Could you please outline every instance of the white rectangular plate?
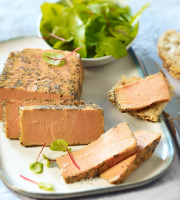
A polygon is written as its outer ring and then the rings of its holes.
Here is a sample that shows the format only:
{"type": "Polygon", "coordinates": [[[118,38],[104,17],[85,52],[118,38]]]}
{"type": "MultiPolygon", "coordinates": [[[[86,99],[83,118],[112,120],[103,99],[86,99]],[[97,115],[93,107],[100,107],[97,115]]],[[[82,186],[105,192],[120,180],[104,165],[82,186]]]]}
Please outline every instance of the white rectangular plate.
{"type": "MultiPolygon", "coordinates": [[[[161,176],[168,169],[174,158],[174,148],[170,134],[163,120],[157,123],[153,123],[141,120],[131,116],[119,112],[116,106],[109,102],[107,96],[107,92],[120,78],[122,74],[128,77],[135,76],[144,76],[139,65],[135,61],[130,50],[127,57],[118,60],[108,65],[95,68],[85,68],[85,80],[84,80],[82,97],[85,101],[87,103],[91,102],[99,105],[104,109],[105,125],[105,131],[113,127],[122,122],[127,122],[131,127],[133,131],[147,130],[161,133],[162,138],[152,157],[143,164],[132,174],[128,178],[124,183],[116,186],[110,184],[101,178],[98,178],[82,181],[78,183],[66,184],[60,174],[60,170],[55,162],[50,169],[46,167],[46,163],[41,154],[40,161],[44,163],[44,169],[43,173],[38,175],[31,172],[28,165],[35,160],[41,148],[42,147],[31,147],[27,148],[20,145],[19,141],[7,139],[3,131],[3,126],[0,122],[0,175],[3,181],[12,189],[25,195],[36,198],[49,199],[63,199],[71,197],[77,197],[123,190],[138,187],[154,180],[161,176]],[[38,182],[45,182],[52,183],[55,187],[55,192],[47,192],[39,189],[36,185],[24,180],[19,175],[21,174],[38,182]]],[[[46,44],[41,40],[33,36],[27,36],[29,37],[18,38],[0,43],[0,65],[2,70],[4,63],[8,56],[9,52],[26,48],[47,48],[46,44]]],[[[47,157],[55,158],[63,154],[60,152],[52,152],[47,146],[43,152],[47,157]]],[[[72,147],[73,151],[82,147],[72,147]]]]}

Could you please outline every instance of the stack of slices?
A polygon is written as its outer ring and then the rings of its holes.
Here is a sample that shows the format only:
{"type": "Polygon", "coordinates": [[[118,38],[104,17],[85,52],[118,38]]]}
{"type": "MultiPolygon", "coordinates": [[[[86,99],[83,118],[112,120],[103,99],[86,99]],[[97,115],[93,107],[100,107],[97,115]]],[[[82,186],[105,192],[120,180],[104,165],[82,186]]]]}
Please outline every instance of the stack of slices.
{"type": "Polygon", "coordinates": [[[163,67],[166,68],[173,77],[180,80],[180,33],[178,33],[174,30],[168,30],[167,32],[162,35],[159,39],[158,44],[158,51],[159,55],[163,62],[163,67]]]}
{"type": "Polygon", "coordinates": [[[173,89],[168,83],[166,79],[162,73],[159,73],[149,76],[144,79],[135,77],[127,78],[124,75],[121,79],[110,91],[109,89],[108,96],[109,100],[117,106],[121,112],[124,112],[133,116],[139,117],[139,118],[154,122],[158,121],[159,120],[159,116],[173,95],[173,89]]]}
{"type": "Polygon", "coordinates": [[[63,66],[54,66],[45,62],[43,59],[43,53],[48,51],[53,52],[60,53],[66,56],[71,53],[67,51],[53,50],[29,49],[23,49],[25,50],[10,53],[0,78],[0,102],[3,106],[0,106],[0,120],[4,119],[4,130],[8,138],[15,139],[20,139],[21,144],[25,146],[34,146],[46,144],[48,147],[54,140],[61,139],[66,140],[70,145],[87,144],[99,138],[102,133],[104,133],[104,118],[102,108],[94,104],[85,104],[81,99],[80,101],[84,74],[80,56],[79,54],[74,52],[71,56],[67,57],[63,66]]]}
{"type": "Polygon", "coordinates": [[[121,183],[137,168],[146,160],[151,156],[159,142],[161,137],[160,133],[155,133],[146,131],[142,131],[133,133],[130,128],[128,124],[124,122],[111,129],[104,134],[98,139],[86,146],[77,151],[71,153],[75,161],[79,168],[74,165],[68,155],[65,155],[57,158],[57,162],[59,166],[62,171],[62,175],[66,183],[71,183],[79,181],[83,179],[91,178],[100,176],[109,182],[113,184],[117,184],[121,183]]]}

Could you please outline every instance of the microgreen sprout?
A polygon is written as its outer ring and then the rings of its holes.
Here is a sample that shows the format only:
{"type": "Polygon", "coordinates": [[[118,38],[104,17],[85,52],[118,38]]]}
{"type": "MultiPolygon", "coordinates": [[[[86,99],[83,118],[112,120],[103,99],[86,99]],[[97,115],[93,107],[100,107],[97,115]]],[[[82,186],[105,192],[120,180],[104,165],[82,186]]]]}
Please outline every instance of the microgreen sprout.
{"type": "Polygon", "coordinates": [[[68,147],[68,143],[64,140],[61,139],[57,140],[52,143],[51,142],[50,148],[51,150],[56,151],[64,151],[65,153],[65,150],[68,154],[71,160],[75,166],[79,169],[80,169],[80,168],[74,160],[70,152],[72,150],[68,147]]]}
{"type": "Polygon", "coordinates": [[[70,56],[75,52],[77,51],[82,47],[79,47],[77,48],[65,56],[64,55],[64,54],[57,52],[52,51],[48,51],[44,52],[42,56],[43,56],[43,58],[46,63],[58,66],[63,66],[65,63],[65,59],[70,56]]]}
{"type": "Polygon", "coordinates": [[[31,163],[30,166],[31,171],[33,171],[33,172],[38,174],[43,172],[43,163],[38,162],[38,160],[46,144],[45,142],[35,162],[31,163]]]}
{"type": "Polygon", "coordinates": [[[43,190],[50,191],[54,191],[54,186],[52,184],[48,183],[41,182],[39,183],[35,181],[23,176],[24,175],[18,175],[25,180],[26,180],[37,185],[38,185],[39,188],[43,190]]]}
{"type": "Polygon", "coordinates": [[[44,159],[47,160],[47,167],[50,167],[50,165],[52,162],[56,162],[56,160],[55,159],[51,159],[46,156],[43,154],[44,159]]]}

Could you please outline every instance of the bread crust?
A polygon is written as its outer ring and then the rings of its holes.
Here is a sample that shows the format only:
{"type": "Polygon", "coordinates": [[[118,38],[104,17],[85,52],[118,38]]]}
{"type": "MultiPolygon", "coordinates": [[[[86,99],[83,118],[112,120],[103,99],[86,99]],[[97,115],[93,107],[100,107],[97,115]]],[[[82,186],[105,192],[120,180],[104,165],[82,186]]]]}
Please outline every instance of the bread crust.
{"type": "Polygon", "coordinates": [[[180,80],[180,33],[179,33],[174,30],[168,30],[161,36],[160,37],[158,41],[158,52],[159,56],[162,60],[163,64],[163,67],[175,78],[179,80],[180,80]]]}
{"type": "MultiPolygon", "coordinates": [[[[125,112],[128,114],[148,121],[155,122],[159,121],[159,117],[162,112],[166,106],[167,105],[166,101],[165,103],[158,103],[149,107],[141,109],[137,111],[125,112]]],[[[133,77],[127,78],[126,76],[122,76],[120,80],[113,88],[109,90],[107,95],[109,100],[114,104],[116,105],[115,93],[113,92],[115,91],[117,87],[122,86],[133,83],[137,81],[143,79],[139,77],[133,77]]],[[[172,86],[168,84],[170,93],[170,94],[171,99],[174,95],[174,90],[172,86]]]]}

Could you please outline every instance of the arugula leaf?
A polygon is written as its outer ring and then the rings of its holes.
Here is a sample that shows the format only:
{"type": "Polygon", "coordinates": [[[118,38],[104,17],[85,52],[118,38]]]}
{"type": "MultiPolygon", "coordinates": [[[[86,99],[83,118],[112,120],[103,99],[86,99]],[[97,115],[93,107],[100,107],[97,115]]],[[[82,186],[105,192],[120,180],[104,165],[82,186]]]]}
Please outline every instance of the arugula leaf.
{"type": "Polygon", "coordinates": [[[134,26],[133,30],[131,32],[131,37],[133,38],[137,35],[139,26],[139,23],[136,23],[134,26]]]}
{"type": "Polygon", "coordinates": [[[116,38],[122,41],[129,43],[133,38],[131,35],[131,27],[126,26],[122,25],[117,25],[110,29],[111,34],[116,38]]]}
{"type": "Polygon", "coordinates": [[[116,39],[117,38],[109,37],[103,37],[105,38],[101,38],[101,39],[96,46],[96,52],[98,56],[99,57],[107,55],[111,55],[117,59],[121,57],[123,57],[127,55],[126,47],[121,41],[116,39]]]}
{"type": "Polygon", "coordinates": [[[148,3],[144,5],[131,19],[131,22],[130,22],[133,26],[138,23],[139,19],[142,14],[143,11],[148,7],[149,7],[150,3],[148,3]]]}
{"type": "Polygon", "coordinates": [[[81,56],[85,58],[87,55],[86,49],[85,38],[85,28],[83,24],[79,26],[76,28],[76,34],[74,36],[74,48],[78,48],[80,45],[81,49],[77,52],[80,53],[81,56]]]}
{"type": "Polygon", "coordinates": [[[79,18],[84,25],[86,26],[86,24],[90,21],[88,20],[96,14],[94,13],[93,13],[91,9],[90,9],[86,6],[82,4],[82,0],[79,1],[81,2],[76,2],[76,13],[79,18]]]}
{"type": "Polygon", "coordinates": [[[51,142],[50,148],[51,150],[56,151],[61,151],[66,152],[66,149],[67,147],[70,152],[71,150],[68,146],[68,144],[65,140],[59,139],[57,140],[55,140],[52,144],[51,142]]]}
{"type": "Polygon", "coordinates": [[[47,159],[47,167],[50,167],[50,162],[48,158],[43,154],[43,157],[46,161],[47,159]]]}
{"type": "Polygon", "coordinates": [[[52,162],[56,162],[56,160],[55,159],[51,159],[46,156],[43,154],[44,159],[47,160],[47,167],[50,167],[50,163],[52,162]]]}
{"type": "Polygon", "coordinates": [[[95,18],[91,19],[91,20],[87,26],[86,29],[86,44],[87,52],[91,51],[93,52],[91,52],[93,56],[92,56],[93,58],[96,54],[95,50],[95,46],[98,44],[99,38],[100,36],[100,38],[105,37],[107,29],[107,24],[103,24],[105,23],[105,19],[103,17],[97,16],[95,18]]]}
{"type": "Polygon", "coordinates": [[[48,52],[44,52],[42,56],[44,61],[48,63],[49,64],[57,66],[61,66],[65,65],[65,59],[62,59],[64,56],[65,55],[57,52],[51,51],[46,51],[48,52]],[[63,60],[60,60],[61,59],[63,60]]]}
{"type": "Polygon", "coordinates": [[[38,185],[39,188],[46,191],[55,191],[54,186],[52,184],[48,183],[40,182],[38,185]]]}
{"type": "Polygon", "coordinates": [[[68,42],[64,42],[59,40],[59,41],[56,42],[53,46],[53,48],[59,50],[59,49],[63,50],[67,50],[67,49],[71,51],[73,50],[73,42],[72,41],[68,42]]]}
{"type": "Polygon", "coordinates": [[[30,168],[32,172],[33,171],[35,173],[39,174],[43,172],[43,163],[38,162],[34,162],[30,164],[30,168]]]}
{"type": "Polygon", "coordinates": [[[68,42],[69,42],[73,40],[73,38],[69,33],[68,31],[61,27],[57,26],[55,26],[52,32],[52,34],[56,35],[65,39],[67,43],[68,42]]]}

